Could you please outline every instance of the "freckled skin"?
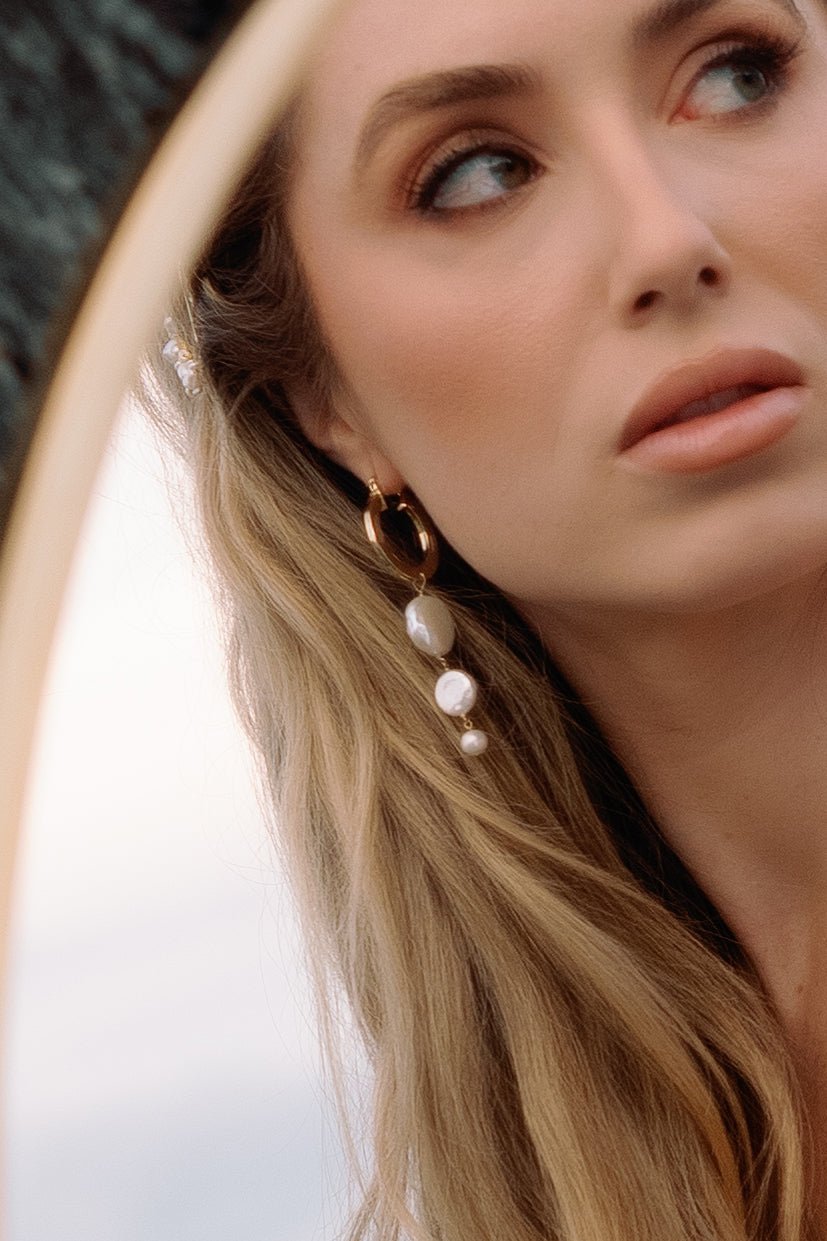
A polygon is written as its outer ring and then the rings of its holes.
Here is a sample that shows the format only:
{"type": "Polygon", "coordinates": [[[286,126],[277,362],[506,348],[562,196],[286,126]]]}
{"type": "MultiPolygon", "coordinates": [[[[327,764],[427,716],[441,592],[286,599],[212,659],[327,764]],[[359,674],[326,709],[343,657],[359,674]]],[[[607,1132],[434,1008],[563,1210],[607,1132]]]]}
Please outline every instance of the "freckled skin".
{"type": "Polygon", "coordinates": [[[768,28],[791,41],[797,26],[772,0],[727,0],[671,35],[655,55],[631,52],[627,34],[646,0],[492,0],[351,0],[311,66],[300,138],[301,159],[291,210],[293,233],[345,385],[332,423],[322,428],[311,409],[300,411],[311,436],[364,480],[374,471],[387,491],[410,485],[448,540],[482,573],[523,606],[558,609],[561,616],[703,611],[750,599],[818,569],[827,555],[827,14],[815,0],[801,0],[810,34],[771,107],[750,114],[705,116],[702,108],[718,102],[719,75],[697,88],[696,79],[733,26],[768,28]],[[618,461],[617,439],[632,407],[665,370],[725,347],[763,346],[787,354],[803,367],[813,396],[795,429],[767,451],[702,475],[633,474],[618,461]],[[468,128],[484,127],[530,151],[542,172],[493,209],[446,218],[422,217],[400,202],[394,186],[415,172],[421,152],[468,128]],[[466,106],[396,127],[357,184],[351,163],[365,114],[379,96],[399,82],[436,69],[518,61],[543,75],[539,94],[466,106]]]}

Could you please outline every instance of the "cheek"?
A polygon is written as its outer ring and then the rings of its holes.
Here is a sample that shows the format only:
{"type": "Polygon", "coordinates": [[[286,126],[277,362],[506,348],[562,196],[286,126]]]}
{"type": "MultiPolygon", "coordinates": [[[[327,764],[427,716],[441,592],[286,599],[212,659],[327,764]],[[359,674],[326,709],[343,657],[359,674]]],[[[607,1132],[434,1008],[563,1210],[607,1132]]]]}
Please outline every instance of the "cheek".
{"type": "Polygon", "coordinates": [[[827,308],[827,127],[823,124],[827,111],[827,92],[820,90],[811,108],[795,113],[781,138],[774,144],[770,159],[756,160],[752,168],[743,168],[740,178],[729,177],[720,191],[728,232],[726,240],[733,254],[752,268],[755,275],[764,283],[798,299],[803,306],[820,311],[827,308]]]}
{"type": "Polygon", "coordinates": [[[400,470],[452,545],[489,577],[505,569],[498,557],[513,555],[515,537],[531,539],[532,523],[554,524],[553,497],[565,495],[566,420],[577,406],[576,388],[587,317],[582,285],[575,272],[535,259],[531,264],[498,254],[495,240],[477,255],[452,262],[446,246],[442,262],[407,252],[396,237],[389,245],[336,243],[323,247],[317,243],[307,265],[318,313],[354,403],[378,447],[400,470]],[[538,495],[550,498],[538,506],[538,495]]]}
{"type": "MultiPolygon", "coordinates": [[[[827,314],[827,175],[813,185],[810,178],[797,186],[791,183],[789,193],[784,202],[774,204],[767,231],[776,239],[767,256],[767,267],[775,272],[778,284],[797,297],[803,305],[821,314],[827,314]],[[791,219],[795,219],[795,228],[790,226],[791,219]]],[[[827,168],[827,149],[822,157],[827,168]]]]}

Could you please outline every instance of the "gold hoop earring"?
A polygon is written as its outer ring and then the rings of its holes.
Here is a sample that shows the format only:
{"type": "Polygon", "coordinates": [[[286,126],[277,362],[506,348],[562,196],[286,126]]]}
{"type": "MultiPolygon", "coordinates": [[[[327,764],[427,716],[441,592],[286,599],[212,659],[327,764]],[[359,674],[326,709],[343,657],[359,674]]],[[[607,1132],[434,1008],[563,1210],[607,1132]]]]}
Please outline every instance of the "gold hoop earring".
{"type": "Polygon", "coordinates": [[[411,493],[404,489],[400,494],[396,506],[396,511],[408,517],[414,527],[419,545],[423,554],[421,561],[415,561],[405,556],[386,535],[381,526],[381,514],[389,510],[389,505],[376,480],[372,478],[368,481],[369,499],[363,514],[364,522],[368,538],[383,554],[398,572],[409,581],[416,583],[421,579],[426,582],[432,577],[438,565],[438,544],[436,531],[429,519],[416,509],[411,493]]]}
{"type": "Polygon", "coordinates": [[[413,560],[400,551],[387,536],[381,526],[381,514],[391,508],[375,477],[368,481],[369,498],[363,516],[366,533],[370,541],[386,558],[398,573],[413,585],[416,593],[405,609],[407,633],[416,648],[436,658],[444,669],[436,684],[434,695],[437,705],[444,713],[461,721],[464,728],[460,738],[460,748],[466,756],[479,756],[488,748],[489,740],[485,732],[475,727],[468,714],[477,702],[478,686],[474,678],[460,669],[451,667],[446,657],[454,645],[456,634],[453,618],[445,602],[436,596],[425,594],[425,586],[436,571],[439,555],[437,533],[429,518],[417,508],[412,494],[404,489],[396,499],[395,509],[412,523],[422,555],[422,560],[413,560]]]}

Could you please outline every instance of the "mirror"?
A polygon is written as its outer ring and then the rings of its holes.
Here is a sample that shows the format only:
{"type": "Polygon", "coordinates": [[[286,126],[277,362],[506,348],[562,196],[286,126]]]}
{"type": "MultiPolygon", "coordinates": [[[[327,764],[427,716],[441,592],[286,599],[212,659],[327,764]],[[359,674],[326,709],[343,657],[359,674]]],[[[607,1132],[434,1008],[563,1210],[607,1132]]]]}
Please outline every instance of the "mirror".
{"type": "Polygon", "coordinates": [[[53,5],[20,5],[0,24],[0,53],[4,58],[3,90],[11,131],[4,147],[4,183],[13,215],[3,261],[7,276],[0,375],[4,396],[4,534],[0,567],[0,863],[3,951],[7,953],[12,878],[31,741],[52,633],[84,509],[123,393],[132,381],[138,357],[155,331],[183,267],[192,261],[256,146],[290,93],[307,51],[332,4],[329,0],[261,0],[255,4],[192,4],[174,17],[166,4],[93,5],[82,14],[53,5]],[[39,229],[27,225],[32,214],[40,225],[39,264],[31,262],[39,229]],[[27,145],[42,151],[42,162],[20,157],[27,145]],[[215,159],[216,134],[222,136],[222,160],[215,159]],[[57,63],[67,71],[65,80],[52,71],[57,63]]]}
{"type": "MultiPolygon", "coordinates": [[[[199,266],[168,354],[196,404],[188,423],[207,520],[235,606],[236,673],[269,773],[279,824],[314,899],[321,960],[333,960],[379,1057],[380,1177],[367,1204],[399,1236],[412,1202],[429,1235],[532,1239],[552,1234],[630,1239],[687,1233],[802,1241],[805,1199],[827,1219],[827,1194],[806,1163],[806,1122],[824,1120],[821,881],[827,874],[818,839],[803,839],[789,800],[820,822],[823,765],[813,746],[827,714],[820,664],[825,514],[819,420],[810,415],[821,379],[824,174],[800,134],[823,129],[827,24],[812,0],[684,0],[501,5],[474,0],[440,9],[439,21],[373,0],[321,47],[295,122],[305,143],[289,202],[259,169],[199,266]],[[785,209],[792,185],[806,225],[792,253],[785,209]],[[789,638],[804,615],[807,642],[789,638]]],[[[186,108],[130,206],[146,227],[137,245],[114,246],[64,355],[44,412],[70,409],[75,436],[92,368],[109,412],[129,376],[117,351],[100,355],[101,327],[133,358],[162,306],[274,113],[192,181],[193,158],[228,122],[235,135],[266,92],[277,37],[253,24],[259,15],[293,13],[307,41],[321,13],[281,6],[251,9],[243,22],[245,95],[205,94],[203,137],[183,139],[186,108]],[[178,150],[190,174],[187,198],[164,198],[164,228],[152,196],[178,150]],[[153,246],[164,259],[143,313],[124,313],[123,288],[141,288],[153,246]]],[[[51,614],[20,569],[39,562],[24,516],[35,513],[70,542],[74,499],[52,488],[21,487],[6,544],[0,639],[12,680],[51,614]]],[[[69,439],[43,438],[44,477],[59,478],[71,456],[69,439]]],[[[266,151],[287,169],[289,125],[266,151]]]]}
{"type": "Polygon", "coordinates": [[[68,1236],[144,1241],[173,1236],[183,1241],[314,1241],[341,1214],[334,1122],[326,1105],[302,961],[288,894],[271,851],[249,751],[228,700],[224,663],[213,608],[182,501],[186,493],[139,409],[123,408],[93,490],[61,612],[41,702],[16,869],[5,1046],[5,1213],[8,1241],[63,1241],[68,1236]]]}

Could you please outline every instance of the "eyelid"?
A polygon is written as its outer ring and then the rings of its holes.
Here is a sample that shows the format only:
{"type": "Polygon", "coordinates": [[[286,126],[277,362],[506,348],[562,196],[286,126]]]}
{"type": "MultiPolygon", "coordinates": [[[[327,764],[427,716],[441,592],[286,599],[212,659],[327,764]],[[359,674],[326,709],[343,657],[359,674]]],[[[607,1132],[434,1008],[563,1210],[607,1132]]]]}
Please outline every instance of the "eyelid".
{"type": "MultiPolygon", "coordinates": [[[[412,170],[402,177],[399,188],[400,200],[407,209],[415,211],[431,177],[442,168],[447,169],[454,160],[457,166],[465,159],[477,153],[503,151],[514,152],[531,164],[539,171],[542,167],[539,157],[531,148],[530,144],[499,128],[471,126],[458,131],[429,147],[423,156],[416,161],[412,170]]],[[[450,210],[437,213],[446,216],[453,214],[450,210]]],[[[500,199],[494,199],[488,204],[492,206],[500,199]]]]}
{"type": "MultiPolygon", "coordinates": [[[[769,60],[775,60],[773,67],[780,80],[768,99],[764,101],[767,105],[784,86],[784,79],[792,64],[806,49],[806,35],[796,28],[795,33],[784,31],[767,21],[760,19],[749,25],[745,24],[735,27],[730,27],[692,53],[687,59],[692,60],[699,57],[699,62],[688,84],[681,89],[680,97],[673,112],[683,104],[705,75],[713,68],[736,58],[740,52],[746,57],[751,52],[755,55],[766,54],[769,60]]],[[[757,103],[745,111],[754,115],[762,105],[757,103]]],[[[730,119],[738,114],[729,113],[730,119]]]]}

